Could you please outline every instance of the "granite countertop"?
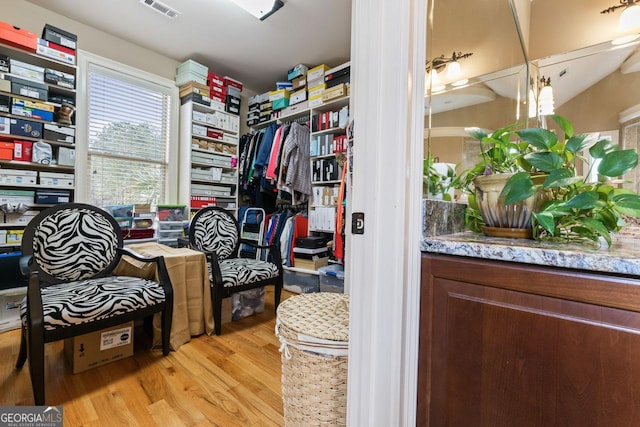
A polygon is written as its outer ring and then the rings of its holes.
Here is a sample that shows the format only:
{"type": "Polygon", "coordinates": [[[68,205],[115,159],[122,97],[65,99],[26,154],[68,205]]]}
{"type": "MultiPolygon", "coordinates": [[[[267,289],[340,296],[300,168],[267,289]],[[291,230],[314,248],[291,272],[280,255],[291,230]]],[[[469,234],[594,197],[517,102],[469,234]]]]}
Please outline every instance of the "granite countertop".
{"type": "Polygon", "coordinates": [[[606,243],[599,247],[588,245],[570,244],[543,242],[527,239],[514,239],[489,237],[470,232],[460,232],[449,234],[423,237],[420,248],[424,252],[436,253],[549,266],[560,267],[607,273],[640,276],[640,239],[621,237],[614,237],[611,247],[607,247],[606,243]]]}

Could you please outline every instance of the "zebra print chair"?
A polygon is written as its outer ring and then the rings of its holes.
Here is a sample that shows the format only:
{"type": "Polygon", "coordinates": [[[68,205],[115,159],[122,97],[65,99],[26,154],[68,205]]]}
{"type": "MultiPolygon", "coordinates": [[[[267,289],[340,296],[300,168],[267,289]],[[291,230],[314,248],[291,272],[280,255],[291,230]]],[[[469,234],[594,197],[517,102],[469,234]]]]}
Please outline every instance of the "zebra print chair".
{"type": "Polygon", "coordinates": [[[44,373],[44,344],[50,342],[81,335],[137,319],[144,319],[157,312],[161,312],[162,340],[163,355],[168,355],[173,305],[173,289],[162,257],[143,258],[123,248],[123,241],[120,229],[114,218],[107,212],[90,205],[75,203],[68,203],[46,209],[34,218],[25,229],[22,244],[23,255],[29,258],[29,278],[27,294],[21,305],[22,335],[16,368],[21,370],[28,356],[31,381],[36,405],[44,405],[45,400],[44,373]],[[140,261],[157,263],[159,282],[139,278],[113,275],[113,271],[124,254],[140,261]]]}
{"type": "Polygon", "coordinates": [[[239,225],[236,219],[225,210],[217,207],[207,207],[199,210],[191,221],[189,232],[189,243],[192,248],[205,253],[208,261],[210,280],[212,288],[211,294],[216,336],[221,334],[222,300],[231,296],[235,293],[268,285],[275,285],[274,304],[276,310],[280,301],[283,282],[282,264],[279,250],[273,245],[258,245],[251,241],[241,239],[239,225]],[[239,258],[238,253],[240,244],[246,244],[259,249],[268,249],[265,261],[252,258],[239,258]]]}

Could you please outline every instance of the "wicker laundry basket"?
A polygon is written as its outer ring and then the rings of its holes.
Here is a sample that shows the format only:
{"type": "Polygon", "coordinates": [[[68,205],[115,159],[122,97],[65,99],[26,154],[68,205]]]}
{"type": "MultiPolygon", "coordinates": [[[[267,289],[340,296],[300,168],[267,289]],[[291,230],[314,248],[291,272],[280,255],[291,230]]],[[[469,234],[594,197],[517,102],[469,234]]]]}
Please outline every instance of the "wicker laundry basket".
{"type": "Polygon", "coordinates": [[[349,302],[348,295],[333,293],[312,293],[296,295],[282,302],[277,311],[276,334],[281,341],[282,379],[282,393],[285,426],[327,426],[346,425],[347,368],[348,356],[349,302]]]}

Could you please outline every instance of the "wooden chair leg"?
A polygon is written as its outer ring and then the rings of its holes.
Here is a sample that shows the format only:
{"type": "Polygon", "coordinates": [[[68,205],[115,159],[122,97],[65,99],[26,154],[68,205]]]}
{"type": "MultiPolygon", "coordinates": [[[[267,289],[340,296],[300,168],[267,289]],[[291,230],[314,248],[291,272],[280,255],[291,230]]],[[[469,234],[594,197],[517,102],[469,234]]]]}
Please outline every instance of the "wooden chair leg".
{"type": "Polygon", "coordinates": [[[18,357],[16,364],[16,369],[21,369],[24,365],[27,358],[27,334],[26,329],[23,325],[21,328],[21,339],[18,357]]]}
{"type": "Polygon", "coordinates": [[[216,335],[221,335],[222,307],[222,297],[221,292],[212,287],[212,292],[214,293],[213,298],[213,304],[212,302],[213,307],[214,327],[214,331],[216,335]]]}
{"type": "Polygon", "coordinates": [[[29,367],[31,380],[34,396],[35,405],[40,406],[45,404],[45,383],[44,360],[44,342],[42,330],[38,331],[37,328],[32,328],[28,337],[29,367]]]}

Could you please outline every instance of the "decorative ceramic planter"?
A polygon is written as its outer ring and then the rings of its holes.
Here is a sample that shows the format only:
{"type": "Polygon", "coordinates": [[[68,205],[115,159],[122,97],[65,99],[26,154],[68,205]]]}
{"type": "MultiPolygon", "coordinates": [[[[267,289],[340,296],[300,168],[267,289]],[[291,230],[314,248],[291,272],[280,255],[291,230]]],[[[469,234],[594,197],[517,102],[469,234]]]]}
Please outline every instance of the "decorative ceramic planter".
{"type": "MultiPolygon", "coordinates": [[[[505,173],[479,176],[474,179],[476,201],[480,214],[486,225],[482,228],[485,235],[499,237],[532,238],[532,214],[539,211],[543,204],[548,200],[550,195],[548,191],[539,191],[533,196],[523,201],[508,205],[504,205],[504,199],[499,196],[505,184],[512,175],[505,173]]],[[[544,176],[538,179],[543,180],[544,176]]]]}

